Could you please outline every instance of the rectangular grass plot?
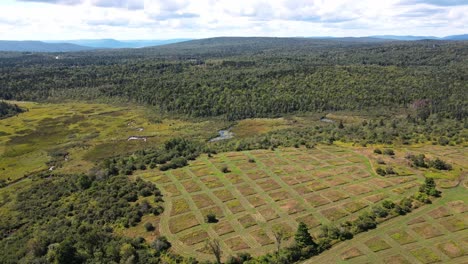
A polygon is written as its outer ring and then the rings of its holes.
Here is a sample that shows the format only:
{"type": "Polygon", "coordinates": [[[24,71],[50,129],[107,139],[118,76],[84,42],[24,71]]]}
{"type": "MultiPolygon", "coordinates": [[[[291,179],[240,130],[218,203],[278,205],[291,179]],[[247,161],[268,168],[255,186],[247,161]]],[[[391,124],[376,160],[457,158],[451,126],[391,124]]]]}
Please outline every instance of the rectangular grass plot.
{"type": "Polygon", "coordinates": [[[199,223],[195,216],[191,213],[187,214],[173,217],[172,216],[169,222],[169,227],[170,231],[174,234],[178,233],[182,231],[193,227],[199,225],[199,223]]]}
{"type": "Polygon", "coordinates": [[[364,244],[370,249],[374,252],[376,252],[384,250],[389,249],[391,246],[382,239],[379,237],[375,237],[366,241],[364,244]]]}
{"type": "Polygon", "coordinates": [[[446,204],[451,208],[451,209],[457,213],[463,213],[468,211],[468,207],[465,203],[465,202],[461,200],[456,200],[458,201],[453,201],[446,204]]]}
{"type": "Polygon", "coordinates": [[[312,181],[306,184],[306,186],[310,189],[314,191],[324,190],[325,189],[329,188],[329,186],[324,183],[323,183],[319,181],[312,181]]]}
{"type": "Polygon", "coordinates": [[[343,204],[343,208],[349,212],[353,213],[358,211],[368,206],[368,204],[362,201],[353,201],[343,204]]]}
{"type": "Polygon", "coordinates": [[[306,196],[305,199],[310,205],[314,207],[317,207],[328,204],[331,202],[329,200],[317,194],[311,194],[313,195],[306,196]]]}
{"type": "Polygon", "coordinates": [[[271,221],[271,220],[279,218],[279,216],[273,208],[271,208],[267,207],[267,208],[260,209],[259,212],[263,217],[266,221],[271,221]]]}
{"type": "Polygon", "coordinates": [[[354,247],[349,249],[341,253],[341,259],[343,260],[347,260],[358,257],[363,255],[363,254],[358,248],[354,247]]]}
{"type": "Polygon", "coordinates": [[[188,201],[184,198],[175,198],[172,203],[171,214],[171,216],[185,213],[190,211],[192,209],[190,209],[188,201]]]}
{"type": "Polygon", "coordinates": [[[224,241],[228,246],[231,250],[235,251],[239,251],[248,249],[250,248],[246,242],[239,236],[237,236],[232,238],[231,238],[224,241]]]}
{"type": "Polygon", "coordinates": [[[382,179],[376,178],[369,180],[368,183],[375,185],[381,188],[386,188],[392,186],[393,184],[389,182],[382,179]]]}
{"type": "Polygon", "coordinates": [[[377,194],[365,197],[364,199],[370,202],[375,203],[376,203],[388,197],[389,196],[383,193],[379,193],[377,194]]]}
{"type": "Polygon", "coordinates": [[[321,195],[333,202],[334,202],[346,199],[347,198],[349,198],[349,195],[341,191],[335,190],[327,190],[323,192],[322,191],[321,195]]]}
{"type": "Polygon", "coordinates": [[[184,187],[187,192],[190,193],[201,191],[201,188],[197,182],[193,180],[189,180],[185,181],[182,181],[181,183],[184,187]]]}
{"type": "Polygon", "coordinates": [[[247,184],[243,185],[241,185],[237,187],[237,190],[244,196],[248,196],[254,194],[258,193],[257,192],[253,187],[247,184]]]}
{"type": "Polygon", "coordinates": [[[279,189],[280,187],[280,185],[275,181],[271,179],[268,180],[256,183],[263,189],[263,190],[267,192],[273,190],[279,189]]]}
{"type": "Polygon", "coordinates": [[[293,214],[304,211],[305,210],[302,205],[300,205],[298,201],[294,200],[287,200],[280,203],[280,208],[288,214],[293,214]]]}
{"type": "Polygon", "coordinates": [[[181,169],[177,170],[173,170],[171,171],[172,175],[173,175],[179,180],[184,180],[191,179],[191,175],[185,171],[181,169]]]}
{"type": "Polygon", "coordinates": [[[433,263],[441,261],[440,257],[432,250],[428,248],[421,248],[419,249],[411,250],[410,253],[420,261],[425,264],[433,263]]]}
{"type": "Polygon", "coordinates": [[[246,215],[242,217],[238,219],[238,220],[244,228],[247,228],[256,225],[256,222],[254,218],[250,215],[246,215]]]}
{"type": "Polygon", "coordinates": [[[275,243],[274,242],[267,234],[263,229],[257,229],[251,232],[250,233],[250,234],[260,245],[265,246],[271,244],[275,243]]]}
{"type": "Polygon", "coordinates": [[[413,227],[413,231],[414,231],[426,239],[427,239],[443,235],[443,234],[440,230],[429,223],[424,223],[420,225],[419,226],[413,227]]]}
{"type": "Polygon", "coordinates": [[[320,211],[321,214],[331,221],[334,221],[340,219],[344,217],[349,214],[346,211],[339,207],[333,207],[331,208],[330,208],[320,211]]]}
{"type": "Polygon", "coordinates": [[[436,209],[429,212],[428,215],[433,218],[436,219],[443,218],[441,217],[446,217],[452,215],[452,214],[447,208],[443,207],[440,207],[436,209]]]}
{"type": "Polygon", "coordinates": [[[212,225],[212,227],[219,236],[220,236],[231,233],[235,231],[229,221],[225,221],[221,220],[221,221],[212,225]]]}
{"type": "Polygon", "coordinates": [[[234,198],[233,194],[228,190],[224,189],[220,189],[222,190],[217,190],[212,193],[219,199],[224,202],[226,201],[233,200],[234,198]]]}
{"type": "Polygon", "coordinates": [[[245,208],[244,208],[239,200],[235,199],[236,200],[232,200],[225,203],[226,205],[233,214],[239,213],[240,212],[245,211],[245,208]]]}
{"type": "Polygon", "coordinates": [[[360,184],[353,184],[355,185],[350,185],[343,188],[344,191],[348,193],[350,193],[354,195],[358,195],[370,192],[373,190],[364,185],[360,184]]]}
{"type": "Polygon", "coordinates": [[[449,242],[442,243],[437,246],[444,254],[451,258],[455,258],[463,256],[465,252],[464,251],[460,246],[460,245],[452,241],[447,241],[449,242]]]}
{"type": "Polygon", "coordinates": [[[229,173],[230,174],[226,174],[225,176],[233,185],[243,183],[244,181],[241,175],[229,173]]]}
{"type": "Polygon", "coordinates": [[[211,199],[207,194],[198,194],[192,196],[192,199],[198,208],[200,209],[213,205],[214,203],[211,199]]]}
{"type": "Polygon", "coordinates": [[[280,191],[272,192],[268,194],[274,201],[278,201],[287,199],[291,198],[290,194],[287,191],[281,190],[280,191]]]}
{"type": "Polygon", "coordinates": [[[175,184],[168,184],[163,187],[163,189],[165,193],[165,195],[167,194],[169,196],[178,196],[182,193],[180,191],[175,184]]]}
{"type": "Polygon", "coordinates": [[[200,179],[206,186],[207,188],[211,189],[221,187],[225,185],[221,182],[221,180],[216,176],[208,176],[200,179]]]}
{"type": "Polygon", "coordinates": [[[250,204],[254,207],[258,207],[263,205],[267,203],[262,199],[262,198],[257,195],[252,195],[254,196],[248,196],[247,199],[250,204]]]}
{"type": "Polygon", "coordinates": [[[467,223],[466,216],[464,220],[463,217],[461,219],[457,217],[449,217],[451,218],[446,218],[439,220],[439,224],[443,225],[445,228],[451,232],[455,232],[463,230],[467,228],[467,223]]]}
{"type": "Polygon", "coordinates": [[[404,230],[393,230],[388,233],[389,236],[401,245],[409,244],[417,241],[416,240],[415,238],[414,238],[404,230]]]}
{"type": "Polygon", "coordinates": [[[297,223],[298,222],[302,222],[306,224],[309,228],[313,228],[319,226],[321,224],[320,221],[315,218],[312,214],[310,214],[296,218],[297,223]]]}
{"type": "Polygon", "coordinates": [[[270,177],[269,176],[265,171],[261,170],[252,170],[254,171],[250,171],[246,172],[246,174],[250,179],[255,180],[266,178],[270,177]]]}
{"type": "Polygon", "coordinates": [[[188,234],[182,237],[181,240],[184,244],[188,245],[192,245],[200,243],[206,241],[208,238],[208,233],[202,230],[198,230],[196,231],[188,234]]]}

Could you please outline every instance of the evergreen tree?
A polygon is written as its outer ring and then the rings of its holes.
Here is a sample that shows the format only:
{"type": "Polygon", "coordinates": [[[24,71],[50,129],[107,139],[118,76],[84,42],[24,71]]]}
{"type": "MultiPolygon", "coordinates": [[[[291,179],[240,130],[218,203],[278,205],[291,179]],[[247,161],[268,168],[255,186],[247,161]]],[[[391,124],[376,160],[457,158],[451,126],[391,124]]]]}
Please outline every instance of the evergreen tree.
{"type": "Polygon", "coordinates": [[[313,240],[313,239],[308,230],[308,228],[305,223],[301,222],[300,222],[298,226],[298,228],[295,235],[295,241],[297,245],[298,246],[302,248],[304,247],[311,246],[316,246],[316,244],[313,240]]]}

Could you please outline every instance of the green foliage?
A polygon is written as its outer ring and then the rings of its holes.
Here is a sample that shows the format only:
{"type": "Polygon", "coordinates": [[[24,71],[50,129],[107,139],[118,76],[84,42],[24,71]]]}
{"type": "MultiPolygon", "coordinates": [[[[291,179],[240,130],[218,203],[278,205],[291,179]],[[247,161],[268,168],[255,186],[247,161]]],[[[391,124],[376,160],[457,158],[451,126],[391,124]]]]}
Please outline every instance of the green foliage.
{"type": "Polygon", "coordinates": [[[10,104],[6,102],[2,101],[0,101],[0,119],[10,117],[21,113],[25,111],[18,106],[19,105],[14,104],[10,104]]]}
{"type": "Polygon", "coordinates": [[[147,221],[144,225],[145,230],[149,232],[150,231],[151,231],[155,230],[155,227],[151,224],[153,223],[148,222],[147,221]]]}
{"type": "Polygon", "coordinates": [[[444,161],[438,158],[436,158],[436,159],[429,162],[429,166],[438,170],[451,170],[452,168],[452,166],[444,161]]]}
{"type": "Polygon", "coordinates": [[[47,54],[10,54],[0,61],[0,98],[21,100],[70,99],[129,101],[157,107],[163,112],[177,113],[195,117],[223,116],[231,121],[251,117],[270,117],[288,113],[351,110],[410,108],[416,121],[427,121],[435,112],[461,120],[467,117],[466,82],[466,61],[468,49],[464,42],[438,42],[436,49],[433,42],[376,42],[362,43],[350,41],[299,39],[243,38],[244,39],[220,38],[171,45],[164,47],[116,51],[100,51],[62,54],[60,61],[47,54]]]}
{"type": "Polygon", "coordinates": [[[32,186],[18,193],[16,198],[14,207],[15,213],[0,224],[1,241],[0,246],[9,249],[0,255],[0,263],[16,263],[21,262],[32,263],[47,260],[52,263],[81,263],[85,262],[102,263],[118,262],[131,257],[143,261],[148,254],[144,241],[135,243],[125,238],[115,236],[112,232],[112,225],[133,226],[141,222],[141,217],[154,212],[150,205],[145,201],[138,203],[134,203],[138,197],[138,192],[145,188],[152,189],[154,197],[161,196],[160,192],[153,184],[139,180],[132,181],[123,176],[117,176],[99,179],[94,177],[81,175],[63,175],[44,174],[43,177],[36,177],[32,186]],[[120,252],[123,247],[128,247],[124,254],[120,252]]]}
{"type": "Polygon", "coordinates": [[[384,155],[388,155],[391,156],[395,155],[394,150],[392,149],[384,149],[383,152],[384,155]]]}
{"type": "Polygon", "coordinates": [[[297,230],[294,237],[295,242],[298,247],[302,248],[310,246],[316,246],[316,244],[313,240],[313,239],[308,230],[308,229],[307,225],[302,222],[300,222],[298,226],[297,230]]]}
{"type": "Polygon", "coordinates": [[[419,188],[419,192],[423,193],[427,195],[435,197],[439,197],[441,192],[436,189],[436,184],[434,179],[426,177],[425,179],[425,183],[419,188]]]}
{"type": "Polygon", "coordinates": [[[376,149],[375,148],[373,152],[376,154],[382,154],[382,153],[381,149],[377,148],[376,149]]]}
{"type": "Polygon", "coordinates": [[[216,216],[217,215],[213,213],[209,213],[206,215],[206,219],[205,219],[207,223],[217,223],[219,221],[216,216]]]}

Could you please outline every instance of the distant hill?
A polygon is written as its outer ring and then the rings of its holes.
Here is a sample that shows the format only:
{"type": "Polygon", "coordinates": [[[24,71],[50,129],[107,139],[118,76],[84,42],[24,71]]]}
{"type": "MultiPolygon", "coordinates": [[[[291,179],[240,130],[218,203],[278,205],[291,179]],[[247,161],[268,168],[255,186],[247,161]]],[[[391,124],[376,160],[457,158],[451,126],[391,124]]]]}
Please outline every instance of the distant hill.
{"type": "Polygon", "coordinates": [[[126,40],[104,39],[86,39],[82,40],[72,40],[50,41],[45,42],[51,43],[55,43],[59,42],[68,43],[84,46],[96,48],[109,48],[113,49],[118,48],[139,48],[152,46],[156,46],[175,43],[191,40],[192,39],[179,39],[157,40],[126,40]]]}
{"type": "Polygon", "coordinates": [[[443,38],[440,39],[447,40],[468,40],[468,34],[464,34],[462,35],[457,35],[447,36],[443,38]]]}
{"type": "Polygon", "coordinates": [[[94,48],[67,43],[47,43],[39,41],[4,41],[0,40],[0,51],[5,51],[28,52],[69,52],[90,50],[94,48]]]}

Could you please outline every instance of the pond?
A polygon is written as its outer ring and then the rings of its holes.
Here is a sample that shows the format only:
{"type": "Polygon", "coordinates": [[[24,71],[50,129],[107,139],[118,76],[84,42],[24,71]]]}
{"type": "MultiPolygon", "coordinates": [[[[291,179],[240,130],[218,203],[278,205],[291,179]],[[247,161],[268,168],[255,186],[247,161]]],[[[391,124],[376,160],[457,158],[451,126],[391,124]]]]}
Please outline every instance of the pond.
{"type": "Polygon", "coordinates": [[[208,141],[213,142],[223,140],[229,139],[233,138],[234,134],[235,133],[231,132],[228,128],[228,130],[219,130],[218,132],[219,136],[211,139],[208,141]]]}

